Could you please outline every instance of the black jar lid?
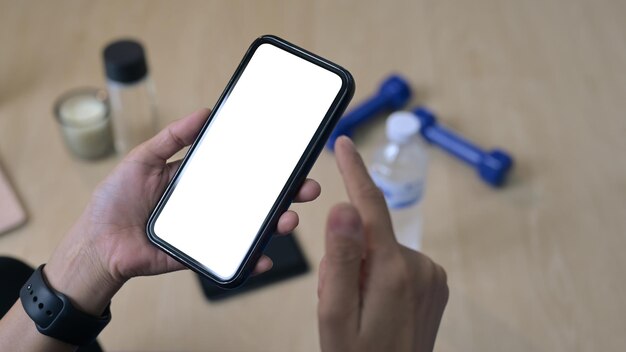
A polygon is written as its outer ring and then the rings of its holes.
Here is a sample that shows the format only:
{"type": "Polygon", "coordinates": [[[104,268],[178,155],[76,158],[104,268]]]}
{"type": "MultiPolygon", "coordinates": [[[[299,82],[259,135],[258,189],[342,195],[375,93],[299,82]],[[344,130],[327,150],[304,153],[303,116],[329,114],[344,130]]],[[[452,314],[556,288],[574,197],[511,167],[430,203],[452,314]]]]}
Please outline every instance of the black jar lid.
{"type": "Polygon", "coordinates": [[[148,70],[144,50],[141,44],[134,40],[118,40],[106,46],[103,53],[105,68],[107,78],[113,81],[124,83],[132,83],[143,79],[147,74],[148,70]]]}

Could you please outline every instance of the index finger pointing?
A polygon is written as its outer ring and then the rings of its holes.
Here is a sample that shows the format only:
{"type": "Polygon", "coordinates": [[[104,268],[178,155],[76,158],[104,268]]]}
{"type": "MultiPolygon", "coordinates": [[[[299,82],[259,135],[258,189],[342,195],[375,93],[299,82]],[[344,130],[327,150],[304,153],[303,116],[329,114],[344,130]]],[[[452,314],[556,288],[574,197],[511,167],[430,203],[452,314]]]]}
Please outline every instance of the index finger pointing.
{"type": "Polygon", "coordinates": [[[338,138],[335,144],[335,151],[338,168],[341,174],[349,197],[351,202],[357,209],[361,217],[369,239],[374,244],[384,244],[395,243],[389,212],[384,198],[382,193],[372,181],[361,157],[348,137],[343,136],[338,138]]]}

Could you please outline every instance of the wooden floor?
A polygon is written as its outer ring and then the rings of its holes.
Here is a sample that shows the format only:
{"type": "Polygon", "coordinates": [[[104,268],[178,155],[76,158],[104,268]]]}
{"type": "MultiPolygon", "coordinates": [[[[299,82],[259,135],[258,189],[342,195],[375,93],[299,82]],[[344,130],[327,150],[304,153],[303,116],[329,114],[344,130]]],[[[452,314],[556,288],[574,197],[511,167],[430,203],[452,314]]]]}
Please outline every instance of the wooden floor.
{"type": "MultiPolygon", "coordinates": [[[[626,54],[626,1],[617,0],[331,1],[0,1],[0,161],[28,209],[29,221],[24,227],[0,237],[0,255],[14,255],[34,265],[44,262],[84,207],[93,188],[119,160],[115,157],[91,163],[74,160],[66,150],[52,115],[52,103],[63,91],[79,86],[104,86],[100,51],[109,40],[132,35],[145,43],[157,93],[162,125],[202,106],[212,106],[252,39],[266,33],[279,35],[344,66],[353,73],[357,83],[355,103],[372,93],[384,76],[396,71],[409,79],[418,93],[410,105],[425,104],[435,110],[444,124],[486,147],[502,146],[514,154],[517,164],[509,184],[500,191],[483,186],[473,171],[438,150],[432,149],[424,205],[424,250],[448,271],[451,296],[441,327],[436,351],[498,351],[626,351],[626,54]]],[[[316,203],[297,207],[302,219],[298,237],[314,269],[309,275],[213,305],[204,300],[194,276],[188,272],[132,280],[112,302],[113,321],[100,337],[105,349],[112,351],[318,351],[316,312],[316,270],[323,251],[324,218],[331,205],[346,198],[331,154],[323,153],[311,174],[323,185],[323,195],[316,203]]],[[[357,133],[356,144],[367,158],[384,137],[383,117],[357,133]]]]}

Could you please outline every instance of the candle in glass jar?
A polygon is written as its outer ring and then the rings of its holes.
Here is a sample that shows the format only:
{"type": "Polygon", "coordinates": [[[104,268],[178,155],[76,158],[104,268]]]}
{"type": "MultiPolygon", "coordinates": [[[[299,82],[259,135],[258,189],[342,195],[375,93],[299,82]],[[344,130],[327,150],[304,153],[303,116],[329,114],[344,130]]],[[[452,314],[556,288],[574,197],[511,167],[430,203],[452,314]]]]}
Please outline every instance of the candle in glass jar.
{"type": "Polygon", "coordinates": [[[57,120],[60,124],[63,137],[68,147],[72,153],[79,157],[87,159],[93,159],[105,156],[112,151],[112,137],[108,103],[105,91],[94,89],[80,89],[68,93],[62,96],[57,102],[55,106],[55,113],[57,120]]]}

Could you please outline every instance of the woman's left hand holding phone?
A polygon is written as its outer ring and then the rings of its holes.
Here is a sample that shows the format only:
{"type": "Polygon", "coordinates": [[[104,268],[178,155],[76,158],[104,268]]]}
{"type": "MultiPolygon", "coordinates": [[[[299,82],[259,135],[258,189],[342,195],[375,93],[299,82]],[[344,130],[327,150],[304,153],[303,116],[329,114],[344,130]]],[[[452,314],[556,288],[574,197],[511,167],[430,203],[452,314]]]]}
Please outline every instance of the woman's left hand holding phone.
{"type": "MultiPolygon", "coordinates": [[[[148,217],[178,168],[180,161],[168,162],[177,152],[193,143],[211,111],[202,109],[169,125],[155,136],[132,150],[97,188],[83,213],[55,250],[43,270],[44,275],[51,287],[69,297],[75,308],[94,316],[100,316],[115,294],[127,280],[133,277],[159,274],[184,269],[184,266],[149,242],[145,230],[148,217]]],[[[75,347],[39,333],[18,300],[0,322],[0,350],[10,346],[9,350],[40,351],[70,351],[75,347]]],[[[296,197],[295,202],[308,202],[318,197],[321,191],[320,186],[315,180],[306,179],[296,197]]],[[[287,211],[279,218],[278,233],[287,234],[294,230],[298,223],[298,215],[292,211],[287,211]]],[[[263,257],[258,261],[255,271],[259,273],[269,270],[273,264],[269,258],[263,257]]]]}
{"type": "MultiPolygon", "coordinates": [[[[185,147],[191,145],[211,111],[202,109],[171,124],[155,136],[132,150],[109,176],[98,186],[84,212],[55,251],[44,269],[44,273],[53,288],[68,295],[76,306],[86,312],[99,316],[114,295],[128,279],[137,276],[154,275],[184,269],[184,266],[150,243],[145,232],[146,221],[180,164],[180,160],[167,163],[168,159],[185,147]]],[[[315,180],[306,179],[294,201],[301,202],[312,201],[320,195],[320,186],[315,180]]],[[[278,225],[278,233],[283,234],[291,233],[298,224],[298,215],[291,210],[281,215],[278,225]]],[[[258,262],[255,271],[259,273],[269,270],[273,263],[265,255],[258,262]]]]}
{"type": "MultiPolygon", "coordinates": [[[[177,152],[193,143],[210,112],[208,109],[202,109],[169,125],[155,136],[132,150],[97,188],[85,210],[55,250],[42,271],[51,288],[66,295],[77,309],[94,316],[100,316],[115,294],[128,279],[137,276],[154,275],[184,269],[184,266],[150,243],[145,232],[146,223],[151,212],[178,168],[180,161],[168,162],[177,152]]],[[[0,350],[23,351],[73,351],[75,347],[39,333],[30,317],[26,313],[18,300],[0,321],[0,350]]],[[[306,179],[296,197],[295,202],[308,202],[318,197],[321,191],[317,181],[306,179]]],[[[292,211],[286,211],[279,220],[277,233],[286,234],[294,230],[298,223],[298,215],[292,211]]],[[[269,258],[263,257],[258,261],[255,271],[259,273],[269,270],[273,264],[269,258]]]]}

